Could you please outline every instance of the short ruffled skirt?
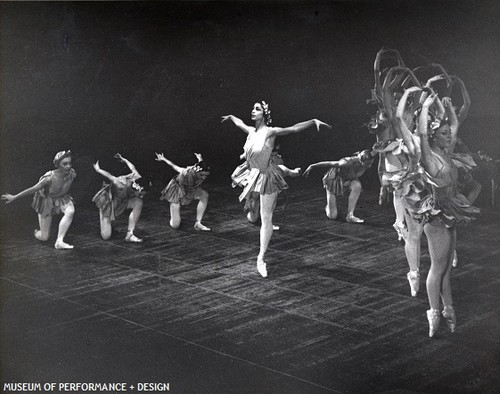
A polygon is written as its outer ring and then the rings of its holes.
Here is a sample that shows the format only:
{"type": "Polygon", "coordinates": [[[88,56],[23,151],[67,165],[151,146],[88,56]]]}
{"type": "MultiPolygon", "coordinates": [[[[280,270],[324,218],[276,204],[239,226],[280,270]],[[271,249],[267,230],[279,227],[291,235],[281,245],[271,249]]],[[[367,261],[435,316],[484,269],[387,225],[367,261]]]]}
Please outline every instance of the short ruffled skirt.
{"type": "Polygon", "coordinates": [[[348,180],[344,180],[339,174],[339,169],[335,167],[326,172],[322,178],[323,186],[325,189],[331,192],[336,196],[343,196],[346,188],[349,188],[353,180],[354,179],[348,180]]]}
{"type": "Polygon", "coordinates": [[[34,195],[32,203],[32,207],[36,212],[42,216],[48,216],[55,215],[61,213],[63,209],[73,201],[72,197],[68,194],[59,197],[55,197],[45,196],[38,190],[34,195]]]}
{"type": "Polygon", "coordinates": [[[421,200],[430,193],[429,186],[426,182],[423,173],[418,171],[411,172],[407,171],[397,184],[395,184],[394,191],[396,197],[403,198],[409,205],[414,205],[421,200]]]}
{"type": "Polygon", "coordinates": [[[429,194],[408,209],[413,218],[419,221],[429,222],[437,218],[448,228],[452,227],[458,224],[466,224],[476,219],[480,213],[480,209],[470,205],[470,204],[464,195],[458,194],[452,197],[442,198],[435,198],[433,195],[429,194]]]}
{"type": "Polygon", "coordinates": [[[389,187],[389,191],[394,191],[398,189],[401,183],[407,174],[409,172],[406,170],[400,170],[402,171],[388,172],[384,171],[382,174],[381,180],[383,185],[389,187]]]}
{"type": "Polygon", "coordinates": [[[239,186],[243,188],[243,192],[239,195],[239,202],[246,198],[249,193],[253,192],[261,194],[272,194],[288,188],[288,185],[285,180],[283,172],[276,164],[270,163],[266,170],[263,171],[256,168],[250,168],[247,162],[244,162],[236,168],[231,176],[233,187],[239,186]]]}
{"type": "Polygon", "coordinates": [[[102,212],[103,217],[108,218],[113,221],[127,209],[129,199],[123,200],[119,200],[113,197],[110,184],[105,184],[95,195],[92,200],[100,211],[102,212]]]}
{"type": "Polygon", "coordinates": [[[191,203],[195,198],[199,198],[199,194],[201,190],[201,187],[198,187],[187,190],[185,186],[181,185],[178,181],[177,178],[173,178],[166,187],[162,190],[160,200],[165,200],[171,203],[175,203],[183,205],[187,205],[191,203]]]}
{"type": "Polygon", "coordinates": [[[236,167],[236,168],[231,175],[232,182],[232,186],[233,188],[241,184],[247,176],[250,169],[246,160],[243,163],[236,167]]]}

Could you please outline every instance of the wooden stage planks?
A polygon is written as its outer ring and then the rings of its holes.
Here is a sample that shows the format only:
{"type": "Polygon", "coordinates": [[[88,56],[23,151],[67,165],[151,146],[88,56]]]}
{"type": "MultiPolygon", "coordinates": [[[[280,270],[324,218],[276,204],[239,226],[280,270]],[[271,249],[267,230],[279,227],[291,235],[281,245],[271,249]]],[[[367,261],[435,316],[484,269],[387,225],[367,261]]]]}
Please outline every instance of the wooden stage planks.
{"type": "MultiPolygon", "coordinates": [[[[499,211],[486,207],[479,221],[459,231],[459,267],[453,270],[453,289],[458,318],[457,333],[450,335],[443,320],[436,338],[429,339],[425,311],[428,307],[424,279],[418,297],[412,299],[405,276],[408,269],[402,246],[392,228],[394,217],[391,207],[378,207],[375,189],[363,192],[357,213],[366,219],[366,224],[351,224],[344,222],[346,201],[340,201],[339,220],[328,220],[324,214],[325,197],[318,180],[291,180],[286,211],[279,205],[274,220],[282,228],[273,234],[267,258],[269,278],[261,278],[255,267],[260,227],[247,223],[236,191],[226,185],[206,184],[211,197],[204,222],[214,230],[210,233],[194,232],[195,204],[182,208],[183,223],[179,231],[168,227],[168,206],[156,199],[157,190],[149,193],[137,233],[146,238],[143,244],[125,243],[126,215],[118,218],[112,239],[104,242],[99,236],[97,209],[84,202],[78,203],[75,218],[66,240],[76,246],[71,252],[52,249],[56,228],[49,242],[43,245],[31,236],[37,221],[26,199],[2,210],[1,323],[1,381],[79,381],[170,382],[172,392],[276,393],[365,392],[403,391],[412,392],[494,392],[500,389],[500,274],[499,211]]],[[[422,277],[427,275],[429,256],[423,246],[422,277]]]]}

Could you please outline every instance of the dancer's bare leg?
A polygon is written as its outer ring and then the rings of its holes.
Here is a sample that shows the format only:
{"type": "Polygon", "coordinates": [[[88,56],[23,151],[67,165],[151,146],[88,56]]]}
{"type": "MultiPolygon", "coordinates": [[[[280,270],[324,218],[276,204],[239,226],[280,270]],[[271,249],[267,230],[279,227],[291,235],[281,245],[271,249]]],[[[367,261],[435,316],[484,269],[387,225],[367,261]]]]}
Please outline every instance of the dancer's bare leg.
{"type": "Polygon", "coordinates": [[[405,216],[406,230],[404,234],[405,244],[405,252],[410,271],[407,274],[407,278],[409,282],[411,290],[411,294],[413,297],[417,296],[420,284],[420,273],[419,269],[420,265],[421,245],[421,238],[423,230],[423,224],[418,222],[405,210],[405,216]]]}
{"type": "Polygon", "coordinates": [[[445,319],[447,324],[452,334],[455,330],[456,324],[456,316],[455,311],[453,305],[453,301],[451,287],[451,268],[455,262],[456,252],[455,248],[456,246],[456,227],[450,230],[452,234],[452,250],[455,251],[451,254],[452,264],[449,264],[444,275],[442,283],[441,295],[441,299],[443,303],[444,308],[442,314],[445,319]]]}
{"type": "Polygon", "coordinates": [[[197,206],[196,221],[194,226],[195,230],[202,231],[211,231],[211,229],[203,225],[201,222],[208,204],[208,200],[209,194],[205,190],[201,190],[200,200],[199,201],[197,206]]]}
{"type": "Polygon", "coordinates": [[[99,210],[100,218],[100,228],[101,236],[104,240],[108,240],[111,237],[112,233],[112,226],[110,218],[104,216],[101,209],[99,210]]]}
{"type": "Polygon", "coordinates": [[[348,222],[355,223],[363,223],[365,220],[358,218],[354,215],[354,211],[356,207],[357,202],[360,196],[362,189],[361,183],[357,180],[352,180],[350,186],[350,192],[348,200],[348,213],[346,219],[348,222]]]}
{"type": "Polygon", "coordinates": [[[327,189],[326,192],[327,204],[325,208],[326,216],[330,219],[336,219],[338,214],[337,207],[336,197],[335,194],[327,189]]]}
{"type": "MultiPolygon", "coordinates": [[[[273,224],[273,230],[275,231],[279,231],[280,229],[281,228],[277,225],[273,224]]],[[[276,209],[278,198],[276,198],[274,202],[273,211],[273,213],[275,209],[276,209]]]]}
{"type": "Polygon", "coordinates": [[[170,213],[171,217],[170,222],[170,226],[175,229],[178,229],[180,225],[181,221],[180,210],[180,203],[170,203],[170,213]]]}
{"type": "Polygon", "coordinates": [[[448,256],[449,261],[442,281],[441,296],[442,301],[445,306],[453,306],[453,301],[451,287],[451,271],[453,256],[453,251],[455,250],[456,242],[456,228],[449,229],[449,230],[451,237],[451,241],[450,239],[451,245],[450,250],[452,251],[448,256]]]}
{"type": "Polygon", "coordinates": [[[267,272],[266,265],[264,261],[264,257],[268,247],[273,231],[272,216],[273,218],[273,210],[275,206],[275,202],[277,197],[277,193],[272,193],[274,194],[262,195],[260,197],[260,212],[261,218],[260,241],[260,249],[257,261],[257,267],[259,272],[263,277],[267,277],[267,272]]]}
{"type": "Polygon", "coordinates": [[[34,234],[37,239],[41,241],[46,241],[49,239],[52,220],[52,215],[48,216],[43,216],[39,214],[38,213],[39,225],[39,229],[35,230],[34,234]]]}
{"type": "Polygon", "coordinates": [[[438,219],[424,225],[424,231],[428,239],[429,251],[431,259],[431,267],[428,274],[427,281],[427,290],[430,308],[427,312],[427,316],[429,323],[429,336],[432,337],[438,329],[440,313],[440,299],[443,299],[445,307],[443,314],[452,332],[454,332],[456,321],[452,303],[452,297],[450,277],[450,272],[454,248],[454,231],[445,227],[438,219]]]}
{"type": "Polygon", "coordinates": [[[125,240],[129,242],[142,242],[143,240],[135,236],[133,232],[134,232],[137,223],[140,217],[142,210],[143,206],[143,202],[142,198],[136,197],[128,201],[127,208],[132,209],[132,210],[129,216],[128,223],[128,227],[127,234],[125,240]]]}
{"type": "Polygon", "coordinates": [[[431,265],[427,279],[427,289],[429,302],[431,309],[439,309],[441,296],[442,296],[448,306],[452,304],[451,287],[449,279],[446,284],[443,282],[445,274],[450,270],[454,246],[454,239],[453,230],[448,229],[438,220],[434,220],[432,223],[425,223],[424,230],[428,240],[429,252],[431,259],[431,265]]]}
{"type": "Polygon", "coordinates": [[[405,236],[405,209],[404,205],[402,201],[402,197],[393,192],[393,201],[396,218],[393,227],[396,231],[398,235],[398,241],[404,240],[405,236]]]}
{"type": "Polygon", "coordinates": [[[73,249],[73,245],[68,244],[64,242],[64,238],[71,225],[74,215],[75,210],[72,202],[64,206],[61,210],[63,212],[63,216],[59,224],[58,230],[58,234],[57,239],[54,245],[56,249],[73,249]]]}

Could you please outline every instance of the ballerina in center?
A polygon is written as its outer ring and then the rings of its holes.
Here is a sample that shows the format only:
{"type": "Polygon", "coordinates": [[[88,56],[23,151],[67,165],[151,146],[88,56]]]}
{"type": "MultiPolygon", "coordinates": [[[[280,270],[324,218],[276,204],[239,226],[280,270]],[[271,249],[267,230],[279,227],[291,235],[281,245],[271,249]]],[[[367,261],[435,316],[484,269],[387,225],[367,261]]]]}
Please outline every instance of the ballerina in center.
{"type": "Polygon", "coordinates": [[[267,277],[267,268],[264,259],[273,231],[272,217],[276,202],[277,196],[280,191],[289,188],[278,165],[271,160],[271,156],[275,143],[275,137],[300,132],[314,126],[319,131],[321,125],[331,129],[331,126],[317,119],[313,119],[287,127],[270,127],[272,121],[269,106],[266,101],[255,103],[251,112],[251,119],[255,122],[255,126],[248,126],[240,119],[232,115],[222,116],[222,122],[230,120],[243,131],[248,134],[244,149],[247,168],[239,174],[237,178],[233,176],[233,182],[242,187],[243,191],[239,197],[240,202],[246,199],[249,210],[248,215],[253,216],[261,215],[260,249],[257,261],[257,269],[262,277],[267,277]]]}

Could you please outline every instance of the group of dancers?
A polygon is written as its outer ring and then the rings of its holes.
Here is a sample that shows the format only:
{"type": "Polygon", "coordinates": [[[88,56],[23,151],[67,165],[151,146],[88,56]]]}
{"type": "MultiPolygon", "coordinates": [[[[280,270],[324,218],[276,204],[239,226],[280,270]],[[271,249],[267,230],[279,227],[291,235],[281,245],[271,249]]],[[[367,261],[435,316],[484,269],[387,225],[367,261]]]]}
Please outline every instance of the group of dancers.
{"type": "Polygon", "coordinates": [[[451,268],[457,264],[456,245],[456,230],[458,224],[471,222],[479,215],[479,209],[472,206],[482,186],[471,177],[471,169],[476,165],[469,154],[454,152],[458,141],[458,130],[466,117],[471,103],[464,83],[458,76],[449,75],[440,64],[431,64],[410,69],[406,67],[398,51],[384,48],[377,53],[374,65],[375,82],[371,101],[377,105],[378,109],[368,127],[378,138],[372,150],[379,153],[379,174],[381,185],[379,203],[383,203],[392,191],[396,218],[394,226],[399,238],[404,240],[406,256],[410,270],[407,275],[412,296],[416,296],[419,290],[420,278],[420,244],[422,233],[426,234],[431,263],[426,282],[427,292],[430,307],[427,311],[430,337],[434,336],[439,326],[441,313],[452,333],[456,328],[456,316],[453,304],[451,281],[451,268]],[[460,90],[462,106],[458,109],[453,105],[451,97],[458,86],[460,90]]]}
{"type": "MultiPolygon", "coordinates": [[[[404,64],[397,50],[381,49],[375,60],[375,86],[372,92],[372,100],[379,108],[369,124],[369,130],[376,134],[377,142],[373,147],[336,161],[323,161],[309,165],[302,175],[306,176],[316,167],[328,168],[322,180],[326,193],[325,215],[330,219],[338,218],[337,198],[349,190],[346,222],[363,223],[354,213],[362,188],[359,178],[373,163],[378,153],[381,188],[379,202],[384,203],[392,193],[396,217],[394,227],[400,240],[404,240],[409,269],[407,276],[412,296],[417,296],[420,280],[420,243],[423,232],[427,237],[431,264],[426,283],[430,308],[427,312],[430,338],[437,331],[442,313],[452,333],[457,325],[452,296],[450,274],[455,257],[456,224],[472,221],[480,211],[471,205],[480,190],[470,177],[459,178],[459,168],[466,173],[474,164],[470,156],[452,153],[459,137],[458,130],[467,113],[470,102],[464,83],[457,76],[450,76],[441,66],[433,64],[411,70],[404,64]],[[464,105],[456,112],[450,97],[457,84],[461,90],[464,105]],[[471,189],[466,197],[458,190],[465,185],[471,189]],[[423,75],[430,73],[426,83],[422,82],[423,75]],[[444,88],[436,85],[444,82],[444,88]]],[[[275,148],[275,138],[309,129],[332,128],[326,123],[315,118],[289,127],[273,127],[269,104],[263,101],[255,103],[251,112],[252,127],[234,115],[222,116],[222,122],[230,121],[247,135],[242,156],[243,162],[231,175],[233,187],[242,187],[239,201],[244,201],[247,218],[252,224],[260,220],[260,249],[257,258],[257,271],[263,278],[268,276],[265,256],[274,230],[279,228],[273,224],[273,214],[279,193],[288,188],[285,177],[301,175],[301,168],[289,169],[275,148]]],[[[37,184],[15,195],[3,194],[2,198],[8,203],[27,195],[34,194],[32,206],[38,214],[40,228],[35,231],[35,237],[43,242],[48,240],[53,215],[62,214],[55,245],[55,249],[73,249],[64,239],[76,211],[68,191],[77,174],[72,167],[72,154],[70,150],[57,153],[53,161],[55,169],[44,174],[37,184]]],[[[116,156],[130,171],[127,175],[115,176],[100,168],[99,160],[93,165],[96,172],[108,180],[92,199],[99,211],[101,236],[106,240],[112,235],[112,222],[126,210],[130,210],[125,241],[135,243],[144,242],[133,233],[142,212],[145,189],[140,174],[134,165],[120,154],[116,156]]],[[[193,166],[179,167],[160,153],[156,153],[156,160],[165,163],[178,173],[162,191],[160,199],[170,202],[170,226],[175,229],[180,227],[182,206],[198,200],[194,230],[211,231],[201,222],[207,207],[209,195],[201,186],[211,171],[201,154],[195,153],[197,161],[193,166]]]]}

